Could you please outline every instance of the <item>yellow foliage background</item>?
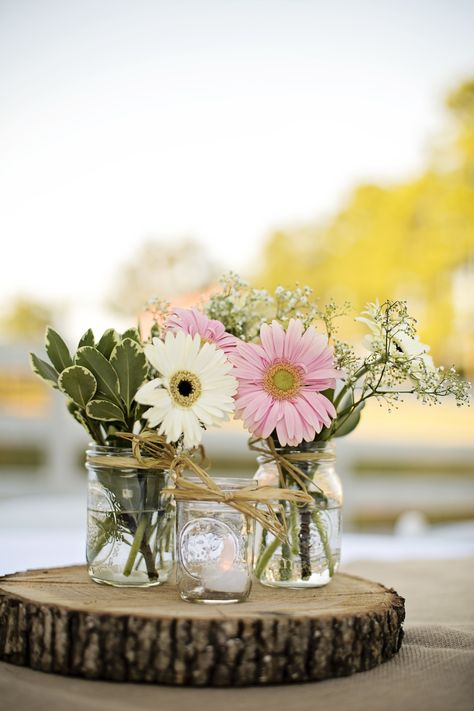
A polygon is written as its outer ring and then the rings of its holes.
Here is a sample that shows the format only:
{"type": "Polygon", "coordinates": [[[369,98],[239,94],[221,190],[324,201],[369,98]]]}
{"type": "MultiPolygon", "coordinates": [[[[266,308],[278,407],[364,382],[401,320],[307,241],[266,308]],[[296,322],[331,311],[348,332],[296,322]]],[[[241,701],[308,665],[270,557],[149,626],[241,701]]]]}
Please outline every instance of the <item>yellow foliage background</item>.
{"type": "Polygon", "coordinates": [[[348,202],[340,211],[324,224],[315,223],[273,232],[266,243],[255,282],[271,289],[278,285],[293,286],[295,282],[311,285],[323,302],[331,298],[348,301],[359,310],[367,301],[402,298],[407,300],[412,311],[419,321],[421,339],[430,344],[435,358],[448,363],[453,362],[468,373],[474,369],[474,79],[460,87],[447,98],[448,124],[431,156],[425,171],[416,179],[393,185],[363,185],[355,189],[348,202]]]}

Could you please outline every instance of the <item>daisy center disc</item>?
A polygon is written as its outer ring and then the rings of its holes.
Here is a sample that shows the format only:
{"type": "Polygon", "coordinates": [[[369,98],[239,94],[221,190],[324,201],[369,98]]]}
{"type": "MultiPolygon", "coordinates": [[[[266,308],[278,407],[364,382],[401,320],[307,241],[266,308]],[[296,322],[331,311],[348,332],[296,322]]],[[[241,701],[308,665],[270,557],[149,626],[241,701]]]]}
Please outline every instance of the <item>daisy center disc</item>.
{"type": "Polygon", "coordinates": [[[278,399],[288,399],[292,397],[299,391],[302,381],[299,367],[289,363],[277,363],[270,367],[265,375],[264,382],[265,389],[274,397],[278,399]]]}
{"type": "Polygon", "coordinates": [[[191,407],[199,398],[202,392],[201,383],[198,377],[193,372],[183,370],[175,373],[171,378],[169,388],[170,394],[175,403],[183,407],[191,407]]]}

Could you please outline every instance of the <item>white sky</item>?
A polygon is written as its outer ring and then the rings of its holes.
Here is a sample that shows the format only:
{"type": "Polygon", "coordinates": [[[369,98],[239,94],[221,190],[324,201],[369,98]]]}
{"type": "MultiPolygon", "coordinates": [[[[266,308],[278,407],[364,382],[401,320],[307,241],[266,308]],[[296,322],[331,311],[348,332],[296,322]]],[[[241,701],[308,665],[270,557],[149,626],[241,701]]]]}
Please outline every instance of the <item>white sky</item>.
{"type": "Polygon", "coordinates": [[[3,247],[0,276],[0,303],[13,292],[89,303],[106,292],[117,268],[144,238],[154,234],[166,237],[195,236],[225,268],[243,270],[255,257],[270,229],[294,220],[305,221],[335,209],[357,181],[402,178],[421,167],[430,140],[443,117],[442,102],[447,91],[474,72],[474,2],[459,0],[268,0],[109,0],[0,0],[0,231],[3,247]]]}

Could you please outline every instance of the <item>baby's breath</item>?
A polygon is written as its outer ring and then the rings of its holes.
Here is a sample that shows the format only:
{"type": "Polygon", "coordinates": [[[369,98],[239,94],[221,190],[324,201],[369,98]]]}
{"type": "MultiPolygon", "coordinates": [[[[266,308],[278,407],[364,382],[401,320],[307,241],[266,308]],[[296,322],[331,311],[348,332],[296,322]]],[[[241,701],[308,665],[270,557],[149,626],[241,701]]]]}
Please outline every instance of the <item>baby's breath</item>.
{"type": "Polygon", "coordinates": [[[209,318],[221,321],[224,325],[226,331],[244,341],[253,341],[258,339],[261,325],[271,319],[273,299],[266,290],[252,288],[235,273],[231,272],[220,278],[220,290],[201,306],[209,318]]]}

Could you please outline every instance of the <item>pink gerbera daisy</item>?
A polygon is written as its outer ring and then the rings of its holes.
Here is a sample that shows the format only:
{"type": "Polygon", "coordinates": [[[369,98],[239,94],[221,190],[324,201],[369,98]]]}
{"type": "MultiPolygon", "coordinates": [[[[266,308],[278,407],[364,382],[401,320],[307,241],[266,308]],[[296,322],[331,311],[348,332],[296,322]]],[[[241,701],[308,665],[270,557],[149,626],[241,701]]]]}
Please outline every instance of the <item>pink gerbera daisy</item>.
{"type": "Polygon", "coordinates": [[[312,441],[324,426],[329,427],[336,414],[333,404],[321,391],[335,387],[335,379],[341,375],[334,367],[332,348],[328,346],[327,338],[310,326],[303,333],[303,323],[299,320],[291,319],[286,332],[276,321],[262,325],[260,332],[261,345],[240,342],[232,357],[239,386],[236,398],[236,415],[242,419],[246,427],[257,437],[267,438],[275,429],[280,444],[294,446],[304,441],[312,441]]]}
{"type": "Polygon", "coordinates": [[[203,342],[208,342],[214,344],[228,354],[234,350],[239,339],[226,332],[223,324],[217,320],[210,319],[202,312],[194,308],[189,309],[175,308],[172,315],[167,319],[166,326],[166,330],[173,332],[182,331],[194,337],[197,333],[203,342]]]}

